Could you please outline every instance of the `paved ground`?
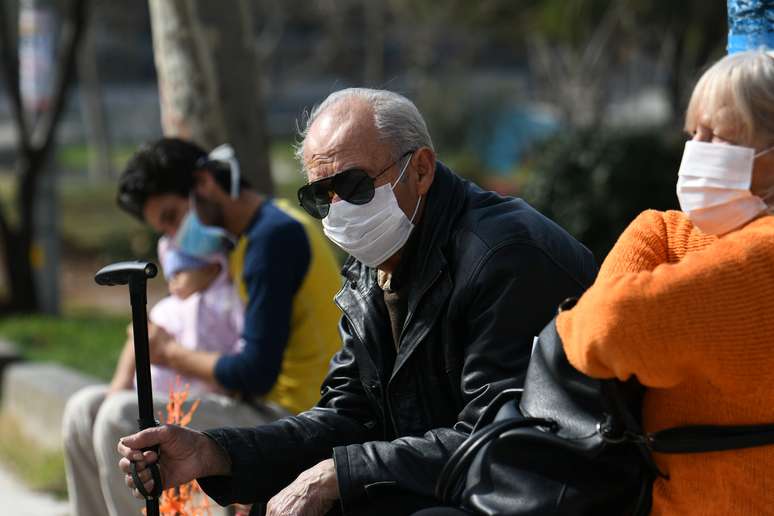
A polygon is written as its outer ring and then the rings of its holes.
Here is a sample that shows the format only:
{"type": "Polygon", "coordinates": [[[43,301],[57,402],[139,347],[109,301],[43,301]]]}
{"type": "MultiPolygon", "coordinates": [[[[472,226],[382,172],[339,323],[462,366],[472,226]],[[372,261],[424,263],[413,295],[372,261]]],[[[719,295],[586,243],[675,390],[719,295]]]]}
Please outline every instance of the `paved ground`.
{"type": "Polygon", "coordinates": [[[0,499],[3,505],[2,514],[18,516],[69,516],[67,503],[55,499],[49,495],[38,493],[31,491],[9,473],[4,467],[0,466],[0,499]]]}

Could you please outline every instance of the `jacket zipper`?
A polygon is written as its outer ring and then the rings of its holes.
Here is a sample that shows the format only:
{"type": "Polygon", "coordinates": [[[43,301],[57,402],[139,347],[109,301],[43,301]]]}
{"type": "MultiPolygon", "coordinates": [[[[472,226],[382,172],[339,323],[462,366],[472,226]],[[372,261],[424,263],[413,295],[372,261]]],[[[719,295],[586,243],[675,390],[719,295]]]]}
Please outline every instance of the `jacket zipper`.
{"type": "MultiPolygon", "coordinates": [[[[391,410],[389,410],[389,405],[386,390],[381,388],[380,384],[378,393],[381,398],[381,402],[379,408],[381,415],[382,421],[386,423],[387,419],[385,412],[386,408],[390,415],[390,421],[395,429],[395,421],[392,419],[391,410]]],[[[344,317],[348,322],[350,327],[361,344],[361,345],[365,346],[365,341],[362,335],[358,331],[356,326],[355,326],[351,317],[338,300],[335,300],[335,304],[339,307],[344,317]]],[[[386,436],[386,428],[382,428],[382,433],[386,436]]],[[[363,385],[364,391],[368,386],[363,385]]],[[[362,386],[362,378],[360,378],[361,384],[362,386]]],[[[378,369],[377,371],[377,377],[378,375],[378,369]]]]}

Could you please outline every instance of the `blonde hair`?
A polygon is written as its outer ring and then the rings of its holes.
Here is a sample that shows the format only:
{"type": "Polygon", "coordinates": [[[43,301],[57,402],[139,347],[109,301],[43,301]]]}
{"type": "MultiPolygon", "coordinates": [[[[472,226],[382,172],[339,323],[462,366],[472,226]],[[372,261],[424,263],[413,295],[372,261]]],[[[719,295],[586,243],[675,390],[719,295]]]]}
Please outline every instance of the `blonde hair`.
{"type": "Polygon", "coordinates": [[[686,113],[685,128],[687,132],[693,133],[704,117],[714,117],[724,110],[730,111],[734,118],[744,142],[749,144],[758,141],[770,143],[774,140],[774,53],[758,50],[753,50],[729,55],[721,59],[713,65],[702,75],[693,91],[686,113]]]}

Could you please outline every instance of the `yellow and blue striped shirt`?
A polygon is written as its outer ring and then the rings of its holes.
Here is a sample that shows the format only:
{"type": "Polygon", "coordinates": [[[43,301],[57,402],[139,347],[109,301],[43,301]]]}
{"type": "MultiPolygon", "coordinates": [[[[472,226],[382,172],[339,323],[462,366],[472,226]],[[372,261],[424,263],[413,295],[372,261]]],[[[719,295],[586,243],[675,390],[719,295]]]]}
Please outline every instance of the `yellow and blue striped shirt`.
{"type": "Polygon", "coordinates": [[[320,386],[328,369],[330,359],[340,346],[338,331],[339,312],[332,300],[341,285],[338,265],[326,240],[315,221],[283,200],[266,199],[230,255],[230,268],[233,280],[245,304],[244,350],[238,354],[221,356],[215,367],[215,377],[224,387],[249,395],[257,395],[276,403],[294,414],[310,408],[318,401],[320,386]]]}

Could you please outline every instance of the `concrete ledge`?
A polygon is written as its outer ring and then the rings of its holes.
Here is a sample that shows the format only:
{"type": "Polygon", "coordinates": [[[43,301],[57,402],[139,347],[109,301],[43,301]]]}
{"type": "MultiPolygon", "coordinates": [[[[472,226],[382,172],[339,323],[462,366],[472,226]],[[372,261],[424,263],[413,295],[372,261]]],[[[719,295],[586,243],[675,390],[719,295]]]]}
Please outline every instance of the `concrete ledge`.
{"type": "Polygon", "coordinates": [[[87,376],[60,365],[49,363],[38,363],[31,362],[12,364],[6,367],[2,379],[2,411],[16,420],[24,433],[44,447],[51,449],[62,449],[62,420],[65,404],[72,394],[86,386],[101,382],[96,378],[87,376]]]}

